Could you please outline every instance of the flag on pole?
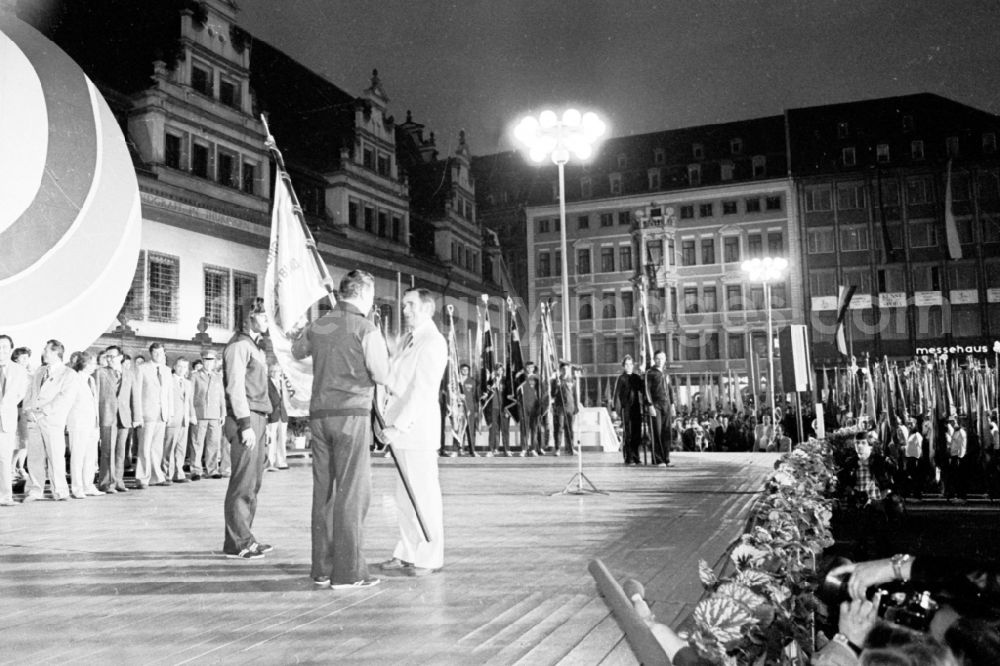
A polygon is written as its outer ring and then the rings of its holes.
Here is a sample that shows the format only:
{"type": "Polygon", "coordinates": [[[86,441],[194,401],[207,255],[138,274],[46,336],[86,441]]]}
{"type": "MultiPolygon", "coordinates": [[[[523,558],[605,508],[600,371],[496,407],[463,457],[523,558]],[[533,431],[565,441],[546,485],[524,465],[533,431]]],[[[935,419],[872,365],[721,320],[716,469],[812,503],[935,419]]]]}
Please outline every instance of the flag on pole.
{"type": "Polygon", "coordinates": [[[848,356],[848,349],[845,337],[845,326],[844,322],[851,301],[856,290],[856,286],[852,285],[848,287],[842,286],[839,287],[838,296],[838,306],[836,324],[836,341],[839,352],[844,356],[848,356]]]}
{"type": "Polygon", "coordinates": [[[312,377],[312,359],[296,360],[291,353],[292,339],[290,335],[297,323],[315,302],[329,295],[325,285],[329,280],[329,274],[324,274],[314,256],[310,254],[315,245],[299,217],[301,212],[296,205],[288,173],[276,166],[270,241],[264,284],[263,300],[270,324],[269,336],[274,354],[286,377],[287,395],[286,406],[289,416],[307,416],[311,397],[312,377]]]}
{"type": "Polygon", "coordinates": [[[945,221],[947,245],[950,259],[957,260],[962,258],[962,251],[956,221],[952,208],[952,198],[951,171],[952,161],[949,159],[947,166],[947,176],[945,198],[945,221]]]}
{"type": "Polygon", "coordinates": [[[492,410],[486,410],[493,397],[495,372],[495,361],[492,332],[487,303],[483,318],[483,327],[482,344],[480,360],[479,386],[480,390],[480,411],[484,413],[488,423],[492,424],[492,410]]]}
{"type": "Polygon", "coordinates": [[[520,407],[523,384],[525,380],[525,370],[516,318],[511,299],[508,299],[509,315],[509,352],[506,360],[505,383],[505,408],[515,422],[520,422],[520,407]]]}

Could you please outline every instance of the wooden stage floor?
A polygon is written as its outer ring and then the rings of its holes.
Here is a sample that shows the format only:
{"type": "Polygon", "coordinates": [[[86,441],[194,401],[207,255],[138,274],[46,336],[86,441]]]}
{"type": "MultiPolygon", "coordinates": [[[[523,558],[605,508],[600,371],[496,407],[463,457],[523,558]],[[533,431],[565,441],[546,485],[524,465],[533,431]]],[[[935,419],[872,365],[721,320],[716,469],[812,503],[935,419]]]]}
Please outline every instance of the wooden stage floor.
{"type": "MultiPolygon", "coordinates": [[[[255,528],[258,538],[277,547],[266,559],[246,562],[221,558],[225,480],[213,480],[64,502],[41,501],[0,510],[0,664],[46,664],[327,663],[356,664],[636,664],[586,569],[590,559],[599,556],[616,576],[642,580],[659,619],[672,623],[687,616],[701,593],[696,564],[700,556],[714,564],[741,530],[749,506],[774,462],[774,454],[675,454],[672,469],[623,467],[618,454],[586,452],[584,473],[609,496],[548,495],[563,488],[576,471],[575,458],[444,458],[441,465],[446,531],[446,563],[443,572],[421,579],[392,578],[373,588],[349,591],[314,590],[309,575],[309,509],[312,475],[307,461],[294,461],[291,470],[265,474],[255,528]]],[[[388,459],[375,461],[373,502],[367,523],[366,555],[372,564],[389,557],[395,541],[394,498],[395,471],[388,459]]]]}

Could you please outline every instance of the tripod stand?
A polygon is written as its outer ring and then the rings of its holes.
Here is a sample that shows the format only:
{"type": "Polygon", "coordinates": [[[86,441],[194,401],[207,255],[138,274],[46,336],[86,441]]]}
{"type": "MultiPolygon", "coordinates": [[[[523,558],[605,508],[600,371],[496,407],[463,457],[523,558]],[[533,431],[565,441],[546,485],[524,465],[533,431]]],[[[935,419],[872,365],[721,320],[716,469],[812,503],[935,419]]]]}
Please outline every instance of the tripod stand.
{"type": "MultiPolygon", "coordinates": [[[[597,488],[589,478],[583,473],[583,450],[582,446],[577,447],[573,441],[577,459],[577,471],[562,490],[550,494],[552,495],[567,494],[575,495],[598,494],[607,495],[610,494],[597,488]],[[586,488],[583,483],[587,484],[586,488]]],[[[569,424],[565,419],[565,413],[560,415],[564,420],[563,427],[568,428],[569,424]]],[[[558,439],[554,442],[557,452],[559,444],[558,439]]]]}

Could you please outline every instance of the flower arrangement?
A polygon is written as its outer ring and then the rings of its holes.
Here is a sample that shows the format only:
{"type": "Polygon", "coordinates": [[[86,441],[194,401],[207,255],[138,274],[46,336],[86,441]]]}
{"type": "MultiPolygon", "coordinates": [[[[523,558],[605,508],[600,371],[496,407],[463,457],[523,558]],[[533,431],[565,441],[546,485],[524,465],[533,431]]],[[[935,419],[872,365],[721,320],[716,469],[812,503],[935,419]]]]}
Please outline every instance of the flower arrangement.
{"type": "Polygon", "coordinates": [[[699,564],[699,576],[707,592],[693,612],[693,629],[686,638],[704,657],[715,663],[730,665],[746,664],[805,663],[813,650],[813,613],[818,604],[814,594],[817,584],[815,569],[816,556],[834,543],[830,526],[833,502],[827,497],[835,484],[831,446],[824,440],[811,440],[779,459],[775,472],[753,510],[746,530],[730,553],[729,574],[721,578],[703,559],[699,564]]]}

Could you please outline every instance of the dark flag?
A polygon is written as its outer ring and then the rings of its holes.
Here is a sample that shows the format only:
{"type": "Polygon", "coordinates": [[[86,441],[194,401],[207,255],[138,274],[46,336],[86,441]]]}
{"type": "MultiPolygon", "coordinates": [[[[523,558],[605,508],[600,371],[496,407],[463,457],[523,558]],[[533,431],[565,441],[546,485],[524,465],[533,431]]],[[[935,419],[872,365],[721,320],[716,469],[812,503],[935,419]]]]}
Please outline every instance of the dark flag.
{"type": "Polygon", "coordinates": [[[889,230],[882,198],[883,194],[881,179],[881,170],[876,166],[876,186],[877,200],[880,217],[881,234],[882,236],[885,263],[892,263],[897,261],[897,253],[893,245],[889,230]]]}
{"type": "Polygon", "coordinates": [[[837,318],[836,321],[836,341],[839,352],[844,356],[848,356],[848,348],[845,336],[845,326],[844,321],[850,304],[857,287],[853,285],[849,287],[839,286],[837,318]]]}
{"type": "Polygon", "coordinates": [[[488,423],[492,424],[491,413],[487,408],[494,395],[495,361],[492,332],[487,305],[484,314],[484,321],[481,356],[480,361],[480,412],[485,414],[488,423]]]}
{"type": "Polygon", "coordinates": [[[505,409],[515,422],[520,422],[520,407],[523,384],[525,380],[525,371],[515,313],[509,298],[508,301],[510,313],[509,340],[509,351],[507,355],[504,382],[505,409]]]}

